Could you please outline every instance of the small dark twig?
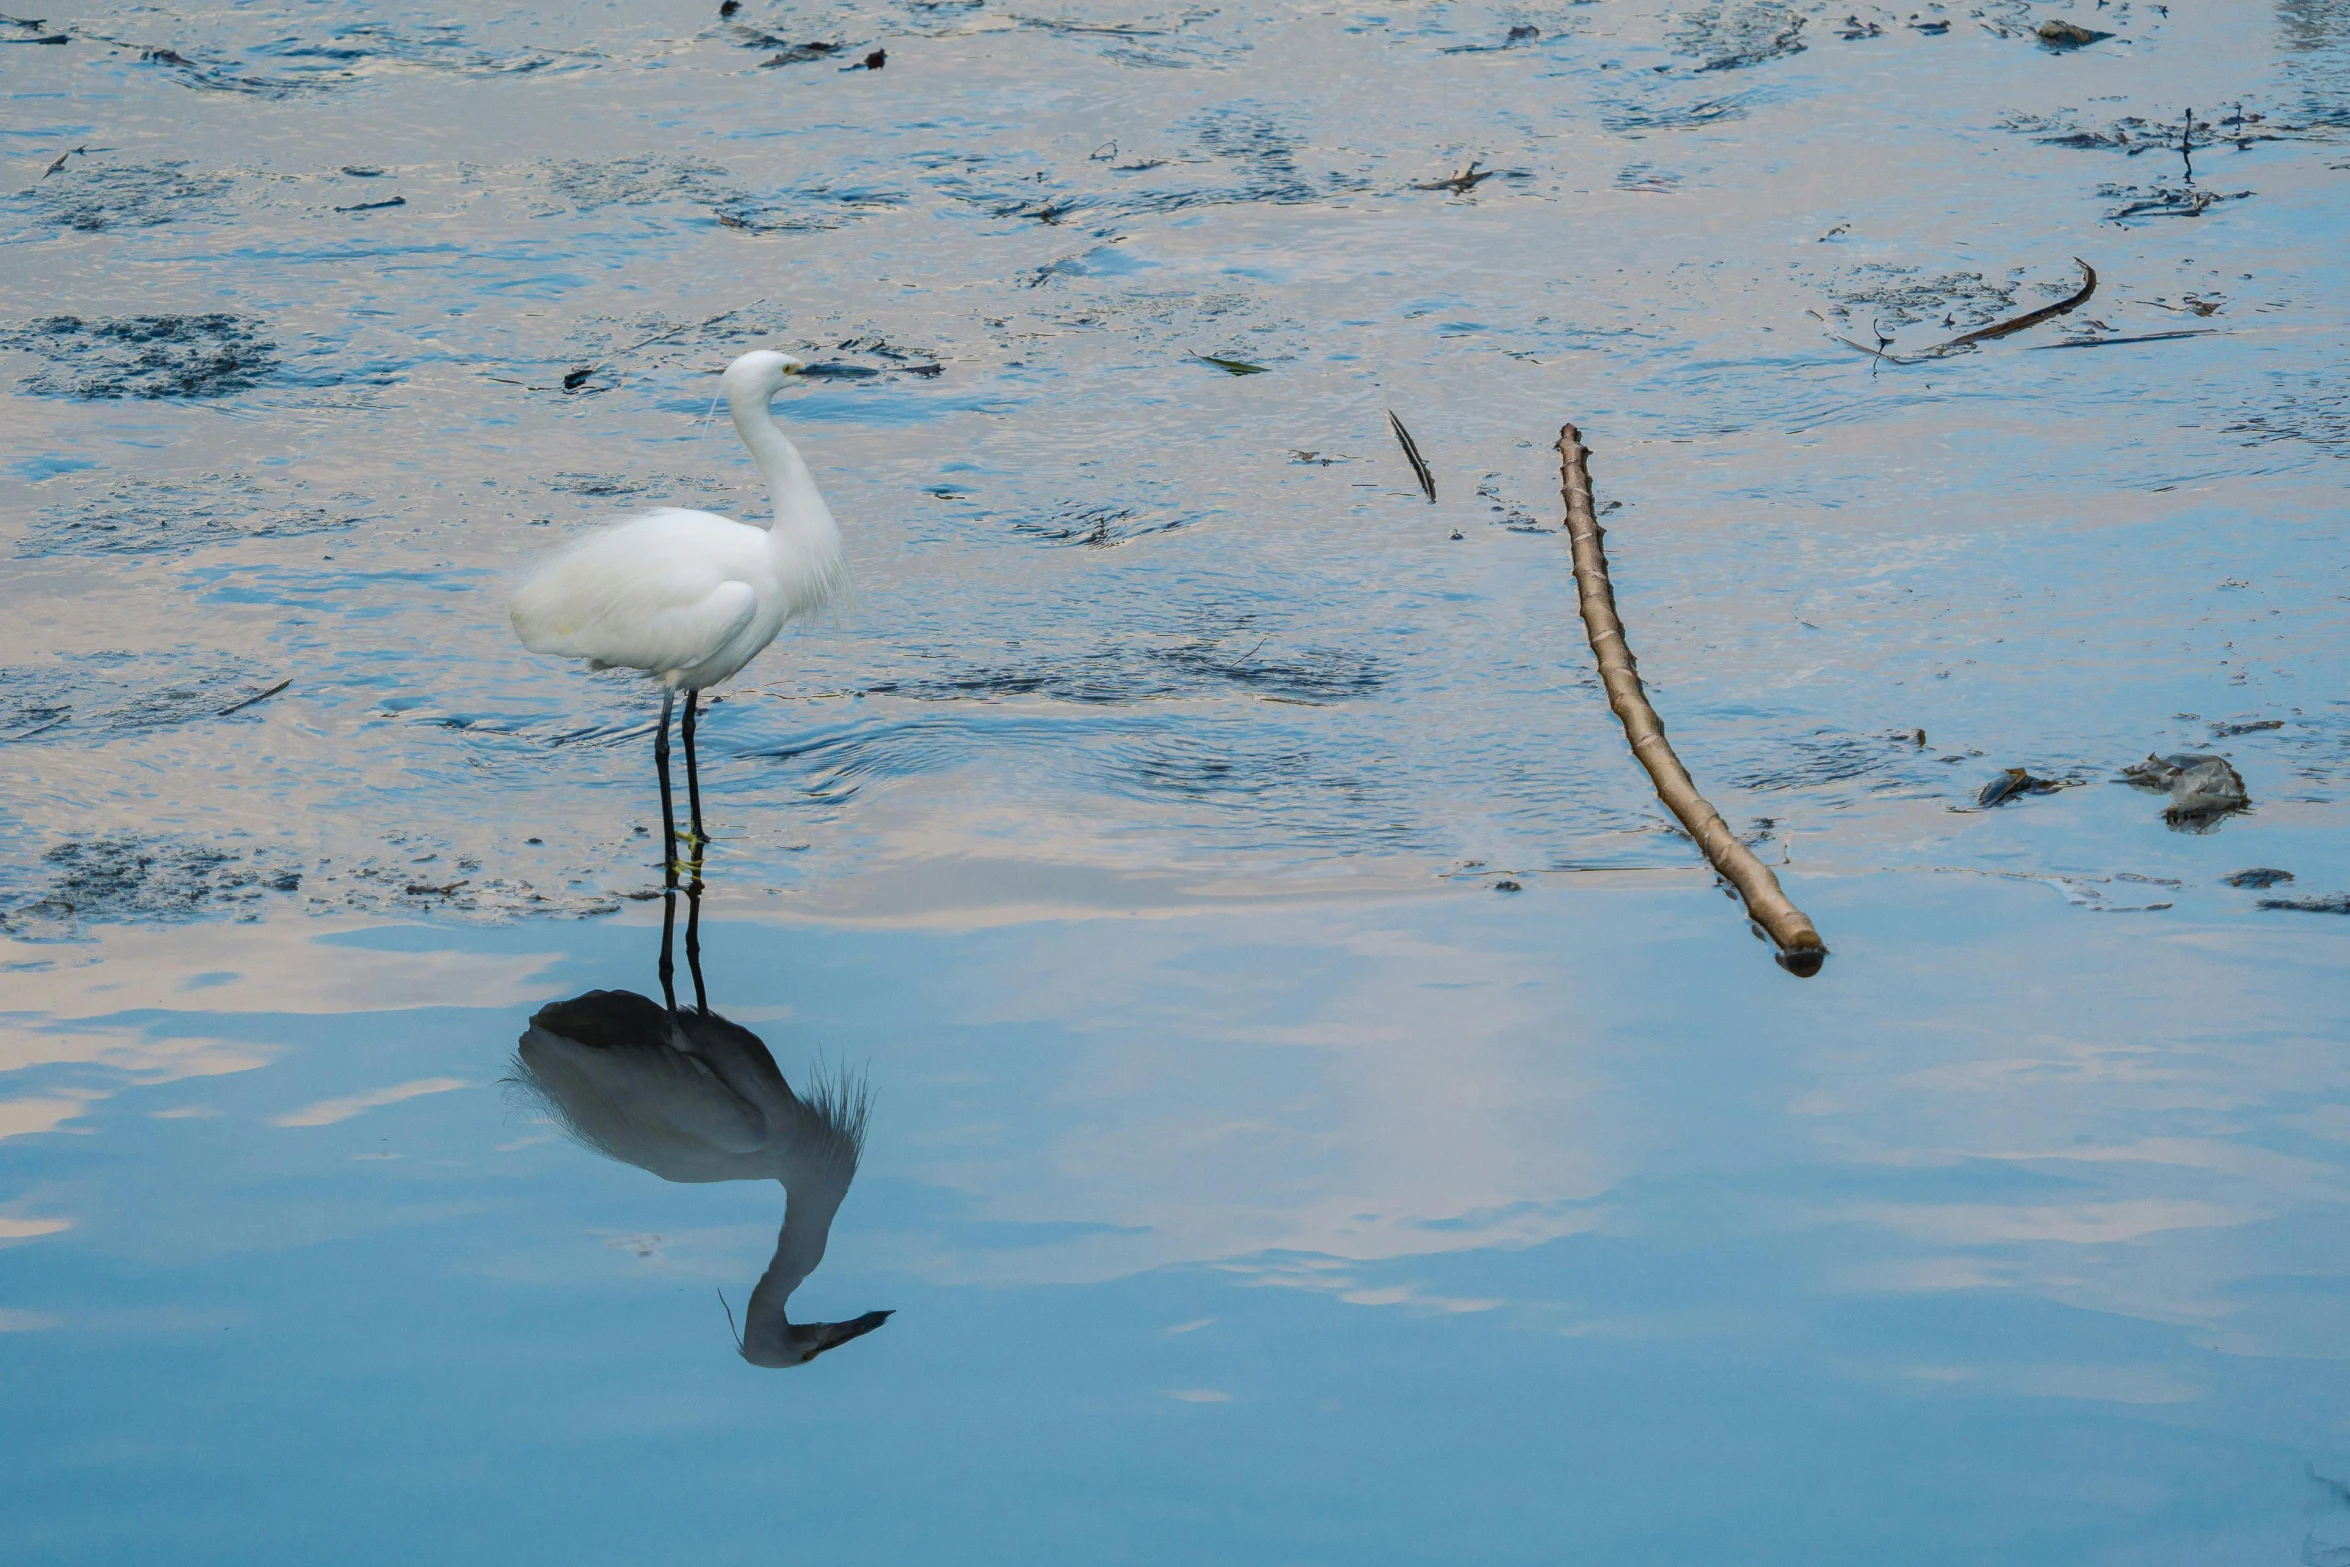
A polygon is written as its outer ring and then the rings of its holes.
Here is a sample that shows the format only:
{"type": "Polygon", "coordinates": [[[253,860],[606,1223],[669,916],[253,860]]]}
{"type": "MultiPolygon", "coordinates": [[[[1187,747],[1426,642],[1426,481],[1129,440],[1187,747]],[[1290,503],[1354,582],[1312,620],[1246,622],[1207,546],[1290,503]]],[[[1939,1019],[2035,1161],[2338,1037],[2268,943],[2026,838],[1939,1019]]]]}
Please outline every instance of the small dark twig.
{"type": "Polygon", "coordinates": [[[92,147],[86,144],[71,148],[59,154],[45,169],[38,183],[64,169],[71,158],[75,156],[87,156],[95,152],[103,152],[115,149],[104,147],[92,147]]]}
{"type": "Polygon", "coordinates": [[[675,328],[648,338],[617,351],[597,365],[573,369],[563,376],[562,389],[567,392],[575,391],[590,378],[624,357],[641,349],[714,324],[765,302],[763,296],[742,306],[734,307],[704,320],[675,328]]]}
{"type": "Polygon", "coordinates": [[[1481,170],[1481,160],[1473,160],[1466,169],[1459,173],[1440,180],[1425,182],[1414,182],[1411,188],[1421,190],[1448,190],[1457,193],[1469,193],[1481,182],[1510,171],[1496,170],[1481,170]]]}
{"type": "Polygon", "coordinates": [[[254,696],[242,700],[220,710],[216,716],[228,716],[258,704],[290,688],[292,682],[290,678],[254,696]]]}
{"type": "Polygon", "coordinates": [[[2089,301],[2097,287],[2097,274],[2086,261],[2075,258],[2083,274],[2083,282],[2077,292],[2063,300],[2009,320],[1967,333],[1927,351],[1928,355],[1937,355],[1962,347],[2006,336],[2069,313],[2089,301]]]}
{"type": "Polygon", "coordinates": [[[14,743],[34,737],[59,727],[70,721],[72,711],[68,709],[59,712],[34,728],[6,737],[6,743],[14,743]]]}
{"type": "Polygon", "coordinates": [[[2178,330],[2111,338],[2097,338],[2032,345],[2028,351],[2042,351],[2093,348],[2175,340],[2205,335],[2219,335],[2219,329],[2202,328],[2178,330]]]}
{"type": "Polygon", "coordinates": [[[1422,490],[1431,504],[1437,501],[1436,487],[1431,471],[1421,455],[1412,436],[1393,411],[1389,409],[1388,416],[1393,430],[1422,490]]]}
{"type": "Polygon", "coordinates": [[[1879,345],[1874,349],[1841,337],[1834,339],[1886,362],[1904,365],[1913,364],[1941,357],[1979,343],[2007,336],[2069,313],[2087,302],[2094,295],[2098,280],[2094,269],[2085,261],[2075,258],[2083,274],[2083,284],[2076,293],[2065,299],[2017,317],[1969,332],[1913,355],[1901,356],[1886,354],[1883,347],[1891,340],[1880,337],[1879,345]]]}

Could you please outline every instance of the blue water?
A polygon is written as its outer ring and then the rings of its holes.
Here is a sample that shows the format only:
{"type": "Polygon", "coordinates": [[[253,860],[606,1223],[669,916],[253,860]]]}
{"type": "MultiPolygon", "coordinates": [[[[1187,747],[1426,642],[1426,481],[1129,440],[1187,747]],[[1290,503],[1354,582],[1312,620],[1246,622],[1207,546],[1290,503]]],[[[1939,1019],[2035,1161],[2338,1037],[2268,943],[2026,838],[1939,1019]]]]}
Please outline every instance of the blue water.
{"type": "Polygon", "coordinates": [[[2329,1563],[2350,1559],[2344,1324],[2350,1109],[2343,1034],[2350,722],[2343,513],[2350,12],[2338,3],[1863,11],[1756,3],[1025,10],[917,3],[747,7],[111,7],[0,42],[0,388],[0,1516],[0,1559],[15,1562],[731,1561],[2329,1563]],[[510,1078],[538,1009],[601,988],[658,996],[662,909],[646,689],[522,655],[503,620],[507,584],[565,532],[649,504],[760,504],[710,390],[730,354],[771,343],[840,371],[779,401],[848,532],[856,599],[763,656],[706,716],[707,994],[801,1090],[847,1069],[873,1094],[863,1158],[792,1320],[894,1316],[804,1367],[747,1365],[733,1337],[786,1210],[775,1180],[678,1184],[586,1148],[510,1078]],[[1818,979],[1778,970],[1629,762],[1576,621],[1551,441],[1570,418],[1587,437],[1629,639],[1684,760],[1834,949],[1818,979]],[[2224,754],[2251,808],[2176,826],[2119,769],[2170,751],[2224,754]],[[2100,284],[2073,314],[1944,359],[1920,351],[2074,290],[2079,256],[2100,284]],[[1388,433],[1392,409],[1435,469],[1430,506],[1388,433]],[[2010,766],[2067,787],[1976,808],[2010,766]],[[2050,15],[2116,34],[2074,50],[2032,36],[2050,15]]]}
{"type": "Polygon", "coordinates": [[[460,933],[400,925],[341,940],[230,926],[208,940],[208,982],[163,985],[132,950],[33,980],[52,1006],[16,1047],[98,1061],[25,1073],[56,1093],[98,1092],[58,1134],[17,1144],[18,1214],[71,1225],[11,1253],[11,1534],[20,1560],[111,1558],[165,1537],[180,1560],[771,1557],[779,1542],[838,1557],[1543,1561],[1564,1553],[1663,1561],[1731,1547],[1747,1560],[2290,1560],[2304,1531],[2302,1463],[2338,1454],[2342,1080],[2329,1047],[2334,937],[2316,929],[2266,941],[2255,973],[2223,925],[2084,917],[2032,888],[1914,880],[1817,883],[1812,912],[1840,940],[1831,983],[1790,983],[1686,876],[1665,885],[967,927],[714,921],[705,961],[717,1007],[751,1021],[796,1079],[816,1056],[867,1063],[876,1095],[871,1150],[806,1298],[825,1317],[894,1308],[882,1330],[794,1372],[754,1372],[735,1358],[718,1295],[739,1311],[781,1214],[773,1182],[679,1187],[587,1153],[529,1118],[498,1083],[520,1023],[538,1002],[600,986],[651,989],[656,930],[637,922],[460,933]],[[288,968],[349,1009],[271,1008],[288,968]]]}

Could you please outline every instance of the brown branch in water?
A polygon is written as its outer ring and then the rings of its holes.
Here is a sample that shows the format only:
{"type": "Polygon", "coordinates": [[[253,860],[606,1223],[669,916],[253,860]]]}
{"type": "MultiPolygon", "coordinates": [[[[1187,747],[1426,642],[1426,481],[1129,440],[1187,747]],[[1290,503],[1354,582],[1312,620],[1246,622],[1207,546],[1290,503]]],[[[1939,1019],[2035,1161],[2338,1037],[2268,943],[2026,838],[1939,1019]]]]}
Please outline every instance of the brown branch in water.
{"type": "Polygon", "coordinates": [[[1778,964],[1801,978],[1819,973],[1828,951],[1812,922],[1787,898],[1773,872],[1736,838],[1717,810],[1702,797],[1666,737],[1661,721],[1647,697],[1617,613],[1588,471],[1588,453],[1575,426],[1567,424],[1559,435],[1562,487],[1580,610],[1612,709],[1623,726],[1633,754],[1650,775],[1660,799],[1687,829],[1716,871],[1739,891],[1752,918],[1776,943],[1778,964]]]}
{"type": "Polygon", "coordinates": [[[2082,286],[2072,296],[2021,316],[1964,334],[1926,352],[1936,354],[2009,335],[2071,312],[2087,302],[2097,289],[2097,274],[2085,260],[2075,259],[2083,274],[2082,286]]]}
{"type": "Polygon", "coordinates": [[[2083,283],[2076,293],[2065,299],[2017,317],[1969,332],[1913,355],[1901,356],[1884,354],[1882,345],[1873,349],[1840,336],[1834,340],[1889,362],[1906,365],[1934,359],[1980,343],[2007,336],[2069,313],[2087,302],[2094,295],[2098,280],[2094,270],[2085,260],[2075,259],[2083,274],[2083,283]]]}

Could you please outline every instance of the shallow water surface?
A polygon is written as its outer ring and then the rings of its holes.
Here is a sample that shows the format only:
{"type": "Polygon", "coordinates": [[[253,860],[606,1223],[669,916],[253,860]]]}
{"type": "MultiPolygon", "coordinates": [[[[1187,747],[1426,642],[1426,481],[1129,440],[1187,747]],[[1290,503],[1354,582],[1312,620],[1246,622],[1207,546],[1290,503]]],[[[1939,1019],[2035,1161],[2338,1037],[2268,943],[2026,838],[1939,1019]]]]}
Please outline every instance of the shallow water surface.
{"type": "MultiPolygon", "coordinates": [[[[2350,384],[2343,379],[2350,10],[2339,3],[1836,8],[1772,0],[1221,8],[753,3],[714,7],[123,6],[0,24],[0,368],[12,429],[0,466],[0,1022],[0,1541],[10,1562],[501,1559],[1314,1561],[2276,1562],[2350,1559],[2342,1230],[2350,1161],[2343,1027],[2350,384]],[[515,1055],[540,1008],[599,989],[660,996],[659,838],[643,684],[527,658],[503,622],[513,575],[565,531],[648,504],[756,507],[752,470],[708,400],[728,355],[764,343],[825,370],[777,401],[849,532],[856,602],[763,655],[706,718],[713,889],[698,917],[708,995],[799,1091],[861,1077],[872,1104],[861,1157],[791,1321],[888,1320],[801,1367],[747,1365],[734,1337],[779,1246],[784,1186],[596,1156],[515,1055]],[[1656,702],[1694,774],[1835,949],[1808,983],[1774,969],[1628,760],[1576,621],[1551,442],[1567,419],[1590,441],[1620,603],[1656,702]],[[2120,771],[2150,754],[2224,755],[2250,809],[2176,821],[2120,771]],[[1944,356],[1934,346],[2070,295],[2072,313],[1944,356]],[[1392,409],[1432,463],[1431,506],[1388,432],[1392,409]],[[1979,803],[2010,767],[2064,787],[1979,803]],[[2050,18],[2112,34],[2076,48],[2035,36],[2050,18]]],[[[652,1059],[620,1102],[736,1142],[696,1066],[652,1059]]]]}

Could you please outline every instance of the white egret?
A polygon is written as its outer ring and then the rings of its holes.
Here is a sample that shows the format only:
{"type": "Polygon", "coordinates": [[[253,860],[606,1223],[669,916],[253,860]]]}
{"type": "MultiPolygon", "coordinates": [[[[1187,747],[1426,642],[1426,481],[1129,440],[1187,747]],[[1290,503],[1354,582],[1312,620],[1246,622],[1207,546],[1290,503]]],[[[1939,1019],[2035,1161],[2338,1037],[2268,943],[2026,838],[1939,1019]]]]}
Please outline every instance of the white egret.
{"type": "Polygon", "coordinates": [[[831,1226],[858,1166],[870,1104],[863,1083],[845,1074],[794,1094],[762,1041],[748,1030],[708,1011],[677,1012],[628,991],[593,991],[540,1008],[518,1045],[512,1081],[592,1150],[678,1183],[775,1178],[786,1188],[786,1210],[773,1259],[751,1294],[739,1340],[742,1357],[760,1367],[794,1367],[881,1326],[893,1313],[876,1310],[842,1323],[792,1323],[785,1312],[788,1300],[823,1258],[831,1226]]]}
{"type": "Polygon", "coordinates": [[[669,728],[677,692],[686,693],[681,729],[688,777],[691,843],[696,866],[704,846],[695,745],[698,693],[737,674],[792,621],[820,610],[844,587],[848,572],[840,532],[805,462],[768,412],[771,399],[806,363],[788,354],[758,349],[733,360],[719,382],[738,432],[771,492],[774,514],[771,526],[748,523],[701,511],[662,507],[570,540],[541,562],[514,596],[509,616],[522,642],[532,652],[585,659],[593,669],[636,668],[660,682],[664,700],[654,748],[663,812],[666,875],[674,882],[678,861],[669,766],[669,728]]]}

